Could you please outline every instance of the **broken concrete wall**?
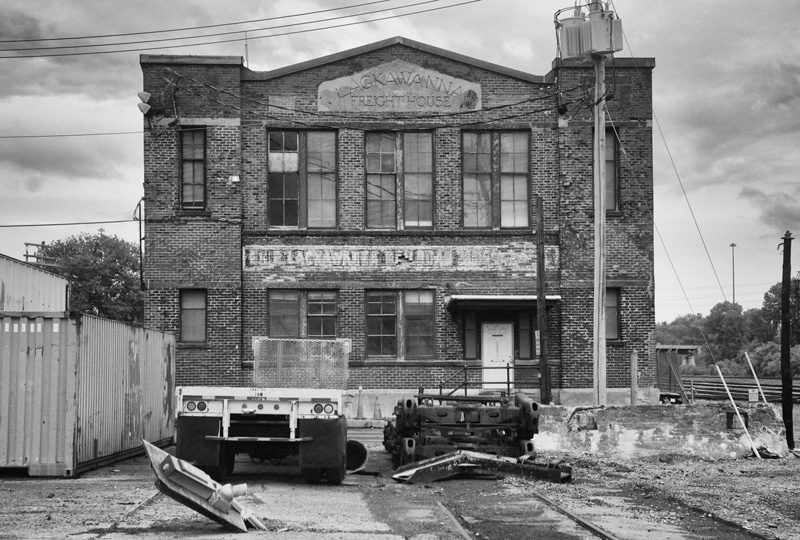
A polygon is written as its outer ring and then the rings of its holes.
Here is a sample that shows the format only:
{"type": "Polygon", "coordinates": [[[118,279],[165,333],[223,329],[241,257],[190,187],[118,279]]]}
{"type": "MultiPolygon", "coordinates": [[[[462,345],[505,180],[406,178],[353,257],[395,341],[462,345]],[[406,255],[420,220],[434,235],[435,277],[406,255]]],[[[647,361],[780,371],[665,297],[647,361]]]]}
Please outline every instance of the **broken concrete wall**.
{"type": "MultiPolygon", "coordinates": [[[[730,404],[719,403],[689,405],[653,405],[595,408],[541,407],[540,432],[533,441],[538,452],[579,451],[629,458],[671,453],[718,459],[731,459],[744,457],[752,453],[749,440],[730,404]]],[[[757,448],[763,447],[784,458],[789,452],[785,437],[785,429],[777,408],[761,404],[743,404],[739,409],[747,418],[748,430],[757,448]]]]}

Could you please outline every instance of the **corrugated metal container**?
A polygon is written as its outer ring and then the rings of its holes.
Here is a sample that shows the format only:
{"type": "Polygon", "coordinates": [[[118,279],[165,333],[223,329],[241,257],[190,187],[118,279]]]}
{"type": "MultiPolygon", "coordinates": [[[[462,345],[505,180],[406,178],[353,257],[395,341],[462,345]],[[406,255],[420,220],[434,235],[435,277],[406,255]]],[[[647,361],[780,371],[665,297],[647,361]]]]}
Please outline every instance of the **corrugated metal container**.
{"type": "Polygon", "coordinates": [[[55,274],[40,269],[34,266],[0,254],[0,311],[21,312],[65,312],[68,308],[68,301],[69,281],[55,274]]]}
{"type": "Polygon", "coordinates": [[[174,365],[175,341],[173,335],[85,315],[68,317],[64,314],[51,314],[34,317],[0,313],[0,467],[23,467],[33,476],[72,476],[98,465],[115,461],[142,451],[142,438],[159,445],[169,443],[174,435],[174,365]]]}

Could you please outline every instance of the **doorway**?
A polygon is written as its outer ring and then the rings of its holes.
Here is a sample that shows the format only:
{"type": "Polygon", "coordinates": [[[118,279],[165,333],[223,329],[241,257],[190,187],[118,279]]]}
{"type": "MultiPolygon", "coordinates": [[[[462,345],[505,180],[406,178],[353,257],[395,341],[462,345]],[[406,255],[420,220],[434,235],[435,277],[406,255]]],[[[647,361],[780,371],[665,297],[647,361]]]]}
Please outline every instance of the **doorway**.
{"type": "Polygon", "coordinates": [[[507,381],[513,385],[513,354],[514,346],[513,323],[481,323],[481,351],[483,371],[483,388],[497,390],[505,390],[507,381]],[[504,369],[508,365],[512,366],[510,370],[504,369]]]}

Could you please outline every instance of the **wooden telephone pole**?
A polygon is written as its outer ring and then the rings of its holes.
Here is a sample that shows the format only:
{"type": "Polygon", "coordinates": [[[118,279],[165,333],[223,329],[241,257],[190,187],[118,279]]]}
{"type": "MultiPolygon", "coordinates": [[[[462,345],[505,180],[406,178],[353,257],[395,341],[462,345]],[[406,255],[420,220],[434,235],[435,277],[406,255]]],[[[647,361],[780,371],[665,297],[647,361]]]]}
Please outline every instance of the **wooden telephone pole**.
{"type": "MultiPolygon", "coordinates": [[[[595,238],[593,327],[594,390],[596,405],[607,405],[606,352],[606,320],[605,313],[606,291],[606,208],[605,125],[606,108],[605,93],[605,54],[591,54],[594,65],[595,75],[594,102],[594,140],[593,149],[594,155],[593,172],[595,238]]],[[[592,2],[589,6],[589,21],[602,17],[602,2],[592,2]]]]}
{"type": "Polygon", "coordinates": [[[790,303],[791,285],[791,244],[793,239],[790,232],[786,231],[782,241],[783,249],[782,283],[781,302],[781,369],[782,391],[782,410],[788,448],[794,449],[793,419],[792,386],[792,379],[790,358],[791,346],[791,307],[790,303]]]}
{"type": "Polygon", "coordinates": [[[602,2],[591,0],[588,4],[589,16],[584,16],[581,7],[565,8],[556,13],[556,26],[562,58],[592,59],[595,71],[594,110],[593,170],[595,239],[594,243],[593,348],[594,397],[597,405],[607,405],[605,312],[606,292],[606,209],[605,128],[606,105],[605,66],[606,57],[622,50],[622,32],[621,23],[610,10],[604,8],[602,2]],[[560,14],[570,11],[572,15],[559,20],[560,14]]]}

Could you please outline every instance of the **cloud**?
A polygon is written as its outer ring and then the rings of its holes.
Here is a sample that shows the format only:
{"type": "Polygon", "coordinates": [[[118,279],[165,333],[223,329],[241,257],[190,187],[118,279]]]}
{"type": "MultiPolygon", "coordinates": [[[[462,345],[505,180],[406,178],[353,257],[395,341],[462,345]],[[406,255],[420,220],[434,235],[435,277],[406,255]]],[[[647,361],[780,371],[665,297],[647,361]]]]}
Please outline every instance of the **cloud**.
{"type": "Polygon", "coordinates": [[[800,185],[789,192],[784,191],[770,193],[751,187],[743,187],[738,196],[747,201],[759,210],[759,221],[771,229],[778,230],[796,228],[800,223],[800,205],[797,200],[800,196],[800,185]]]}
{"type": "Polygon", "coordinates": [[[42,36],[39,21],[31,15],[22,11],[10,8],[6,6],[0,6],[0,40],[4,41],[37,39],[42,36]]]}

